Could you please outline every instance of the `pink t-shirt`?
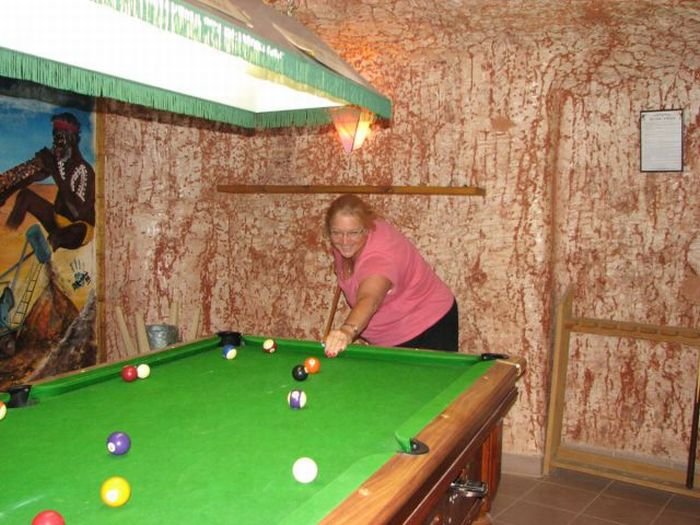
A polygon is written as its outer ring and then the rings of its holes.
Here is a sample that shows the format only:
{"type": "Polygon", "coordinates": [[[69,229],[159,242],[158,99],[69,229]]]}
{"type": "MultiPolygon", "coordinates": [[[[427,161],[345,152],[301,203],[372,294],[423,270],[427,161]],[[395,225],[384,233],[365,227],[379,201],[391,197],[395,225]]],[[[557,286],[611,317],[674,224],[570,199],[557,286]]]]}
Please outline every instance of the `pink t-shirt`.
{"type": "Polygon", "coordinates": [[[343,279],[341,268],[342,256],[334,250],[335,271],[341,288],[350,307],[355,306],[359,284],[368,277],[378,275],[385,277],[391,281],[392,286],[381,305],[362,333],[362,338],[371,343],[382,346],[394,346],[414,338],[433,325],[446,314],[453,304],[454,296],[450,290],[426,262],[412,243],[391,225],[384,220],[376,220],[374,231],[370,230],[366,243],[356,261],[353,273],[349,279],[343,279]]]}

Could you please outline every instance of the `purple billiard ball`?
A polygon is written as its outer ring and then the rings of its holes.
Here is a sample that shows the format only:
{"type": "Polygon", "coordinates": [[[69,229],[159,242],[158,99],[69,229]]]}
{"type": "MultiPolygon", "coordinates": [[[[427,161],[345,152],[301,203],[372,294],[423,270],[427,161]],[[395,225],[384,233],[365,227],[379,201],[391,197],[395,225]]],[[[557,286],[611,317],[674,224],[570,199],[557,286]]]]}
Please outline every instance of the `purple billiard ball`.
{"type": "Polygon", "coordinates": [[[122,455],[129,451],[131,445],[131,441],[129,436],[124,432],[113,432],[108,436],[107,443],[107,448],[110,453],[114,455],[122,455]]]}
{"type": "Polygon", "coordinates": [[[295,409],[300,409],[305,406],[307,401],[307,396],[302,390],[296,389],[291,391],[290,391],[287,397],[287,401],[290,408],[295,409]]]}

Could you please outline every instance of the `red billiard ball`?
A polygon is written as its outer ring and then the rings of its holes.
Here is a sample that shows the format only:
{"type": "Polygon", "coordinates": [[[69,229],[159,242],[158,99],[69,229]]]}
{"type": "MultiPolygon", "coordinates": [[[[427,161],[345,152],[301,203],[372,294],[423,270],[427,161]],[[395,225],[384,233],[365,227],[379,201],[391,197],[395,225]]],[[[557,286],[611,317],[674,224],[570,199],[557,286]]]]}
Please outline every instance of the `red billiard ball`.
{"type": "Polygon", "coordinates": [[[315,357],[308,357],[304,362],[304,366],[306,370],[309,374],[317,374],[320,370],[320,360],[315,357]]]}
{"type": "Polygon", "coordinates": [[[132,365],[127,365],[122,368],[121,372],[121,376],[125,382],[130,382],[135,381],[138,377],[138,372],[136,367],[132,365]]]}
{"type": "Polygon", "coordinates": [[[264,352],[269,353],[274,353],[277,349],[277,343],[272,339],[267,339],[263,341],[262,348],[264,352]]]}
{"type": "Polygon", "coordinates": [[[56,511],[52,510],[46,510],[37,514],[32,520],[31,525],[64,525],[65,523],[64,519],[61,514],[56,511]]]}

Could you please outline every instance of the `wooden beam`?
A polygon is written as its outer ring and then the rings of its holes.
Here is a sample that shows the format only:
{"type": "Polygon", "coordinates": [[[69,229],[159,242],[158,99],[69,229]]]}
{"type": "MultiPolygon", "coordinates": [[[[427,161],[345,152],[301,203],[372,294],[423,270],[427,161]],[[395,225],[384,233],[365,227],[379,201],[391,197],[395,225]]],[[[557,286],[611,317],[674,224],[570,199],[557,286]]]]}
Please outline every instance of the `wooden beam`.
{"type": "Polygon", "coordinates": [[[588,318],[568,318],[563,325],[572,332],[607,336],[628,337],[663,342],[672,342],[700,347],[700,330],[690,328],[655,325],[651,324],[588,318]]]}
{"type": "Polygon", "coordinates": [[[570,332],[566,324],[571,318],[573,306],[573,293],[570,287],[565,292],[563,297],[556,309],[554,351],[551,379],[551,389],[549,401],[548,417],[546,429],[545,447],[543,467],[543,474],[549,475],[553,459],[557,458],[561,439],[566,388],[566,378],[569,356],[570,332]]]}
{"type": "Polygon", "coordinates": [[[351,185],[253,185],[221,184],[217,186],[217,191],[227,193],[254,194],[342,194],[346,193],[357,194],[428,195],[477,196],[485,196],[485,189],[473,186],[451,187],[423,186],[404,186],[382,185],[378,186],[362,185],[355,186],[351,185]]]}

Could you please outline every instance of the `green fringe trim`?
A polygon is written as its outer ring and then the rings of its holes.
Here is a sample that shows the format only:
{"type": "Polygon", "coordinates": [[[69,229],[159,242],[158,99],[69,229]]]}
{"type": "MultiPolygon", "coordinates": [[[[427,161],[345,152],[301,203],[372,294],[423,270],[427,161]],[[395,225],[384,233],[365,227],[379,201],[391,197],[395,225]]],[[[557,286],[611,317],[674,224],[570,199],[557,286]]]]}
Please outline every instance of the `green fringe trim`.
{"type": "Polygon", "coordinates": [[[329,124],[331,119],[326,108],[264,113],[257,113],[216,103],[206,101],[129,81],[20,53],[0,47],[0,76],[33,82],[54,88],[89,96],[109,98],[158,110],[166,111],[234,125],[246,128],[270,128],[294,126],[315,126],[329,124]]]}
{"type": "MultiPolygon", "coordinates": [[[[98,4],[104,5],[153,25],[159,28],[241,58],[266,70],[286,78],[292,84],[301,84],[310,91],[320,93],[350,105],[366,108],[382,118],[391,119],[392,105],[390,100],[374,90],[336,73],[301,52],[288,52],[247,30],[242,26],[235,25],[211,13],[199,9],[183,0],[90,0],[98,4]]],[[[275,120],[266,115],[261,120],[268,123],[275,120]]],[[[319,110],[304,110],[304,114],[315,113],[319,110]]],[[[289,117],[283,116],[282,121],[288,121],[289,117]]],[[[290,119],[296,122],[304,117],[290,119]]],[[[282,81],[275,74],[275,81],[282,81]]]]}

